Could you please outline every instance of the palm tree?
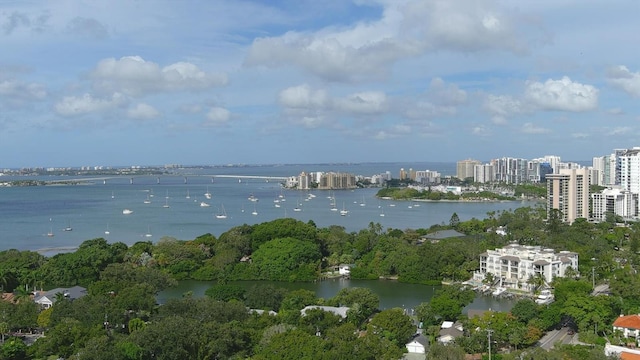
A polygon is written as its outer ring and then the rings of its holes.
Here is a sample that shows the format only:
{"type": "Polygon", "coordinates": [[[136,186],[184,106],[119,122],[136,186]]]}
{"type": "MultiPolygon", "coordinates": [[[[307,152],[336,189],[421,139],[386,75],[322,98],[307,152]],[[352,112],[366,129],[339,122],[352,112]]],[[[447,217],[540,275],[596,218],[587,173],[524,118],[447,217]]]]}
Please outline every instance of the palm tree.
{"type": "Polygon", "coordinates": [[[533,292],[537,292],[541,286],[542,287],[546,282],[544,277],[541,273],[537,273],[534,275],[530,275],[529,280],[528,278],[527,283],[532,286],[533,286],[533,292]]]}

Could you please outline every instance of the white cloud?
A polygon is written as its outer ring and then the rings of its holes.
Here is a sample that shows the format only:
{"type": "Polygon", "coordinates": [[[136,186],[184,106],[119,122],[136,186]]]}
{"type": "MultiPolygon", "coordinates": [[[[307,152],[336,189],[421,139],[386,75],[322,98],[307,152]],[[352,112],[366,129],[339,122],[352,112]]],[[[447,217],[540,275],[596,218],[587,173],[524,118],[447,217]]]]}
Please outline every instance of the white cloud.
{"type": "Polygon", "coordinates": [[[212,107],[206,115],[206,119],[205,126],[219,126],[224,125],[230,121],[231,117],[231,112],[225,108],[219,107],[212,107]]]}
{"type": "Polygon", "coordinates": [[[100,40],[102,40],[108,37],[108,31],[107,27],[96,19],[77,16],[70,21],[67,25],[67,32],[80,36],[100,40]]]}
{"type": "Polygon", "coordinates": [[[525,98],[530,101],[537,107],[544,110],[553,110],[579,112],[587,111],[596,109],[598,105],[598,90],[593,86],[571,81],[571,79],[566,76],[559,80],[549,79],[543,83],[537,82],[527,82],[525,92],[525,98]]]}
{"type": "Polygon", "coordinates": [[[521,129],[522,132],[528,134],[545,134],[550,132],[550,130],[545,128],[539,127],[530,122],[524,123],[521,129]]]}
{"type": "Polygon", "coordinates": [[[363,92],[351,94],[344,98],[336,99],[335,102],[335,108],[343,112],[350,114],[378,114],[386,112],[388,108],[386,93],[374,91],[370,91],[368,92],[363,92]]]}
{"type": "Polygon", "coordinates": [[[473,135],[478,136],[484,137],[485,136],[489,136],[491,133],[489,129],[485,126],[483,125],[480,125],[473,127],[471,131],[473,135]]]}
{"type": "Polygon", "coordinates": [[[278,97],[279,103],[283,106],[289,108],[308,109],[323,108],[329,104],[329,98],[325,90],[314,90],[305,84],[300,86],[290,87],[281,91],[278,97]]]}
{"type": "Polygon", "coordinates": [[[382,18],[374,21],[361,21],[350,27],[328,27],[313,33],[289,32],[279,37],[266,37],[254,39],[244,64],[251,66],[262,65],[272,67],[293,64],[323,78],[334,81],[356,81],[387,76],[390,65],[401,59],[418,56],[432,51],[449,50],[465,52],[498,49],[519,53],[525,52],[527,47],[523,39],[514,28],[515,21],[511,20],[488,1],[406,0],[385,0],[377,2],[383,6],[382,18]]]}
{"type": "Polygon", "coordinates": [[[572,133],[571,136],[572,138],[577,139],[585,139],[589,137],[589,134],[585,133],[572,133]]]}
{"type": "Polygon", "coordinates": [[[0,81],[0,95],[9,98],[27,100],[42,100],[46,98],[48,94],[44,85],[35,83],[25,83],[13,80],[0,81]]]}
{"type": "Polygon", "coordinates": [[[628,126],[621,126],[619,127],[615,127],[608,130],[606,134],[612,136],[628,135],[632,132],[632,128],[628,126]]]}
{"type": "Polygon", "coordinates": [[[65,97],[59,102],[54,105],[54,110],[59,114],[63,116],[74,116],[107,111],[123,106],[127,104],[127,100],[121,93],[114,93],[110,98],[98,99],[100,98],[95,98],[90,94],[87,93],[82,96],[71,96],[65,97]]]}
{"type": "Polygon", "coordinates": [[[620,65],[615,67],[608,69],[607,74],[607,78],[610,83],[621,89],[626,92],[630,95],[636,97],[640,97],[640,72],[632,72],[625,66],[620,65]]]}
{"type": "Polygon", "coordinates": [[[208,73],[202,70],[195,65],[187,62],[179,62],[161,68],[158,64],[145,60],[138,56],[127,56],[119,59],[111,58],[101,60],[90,74],[95,89],[108,93],[116,91],[127,95],[140,96],[152,93],[171,91],[194,91],[207,89],[216,86],[226,85],[228,81],[226,75],[208,73]]]}
{"type": "Polygon", "coordinates": [[[524,104],[520,101],[508,95],[502,95],[498,96],[494,95],[489,95],[485,98],[483,108],[490,113],[492,122],[497,125],[505,125],[508,121],[509,117],[526,112],[524,104]]]}
{"type": "Polygon", "coordinates": [[[127,115],[129,118],[143,120],[149,120],[154,119],[160,116],[160,112],[152,106],[145,103],[138,103],[135,107],[128,110],[127,115]]]}

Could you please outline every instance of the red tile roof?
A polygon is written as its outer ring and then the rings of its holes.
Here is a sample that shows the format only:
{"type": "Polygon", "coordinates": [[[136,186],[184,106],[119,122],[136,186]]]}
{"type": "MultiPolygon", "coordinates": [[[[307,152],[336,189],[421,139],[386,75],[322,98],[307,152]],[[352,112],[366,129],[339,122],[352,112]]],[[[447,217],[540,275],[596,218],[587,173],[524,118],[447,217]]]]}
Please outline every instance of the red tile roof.
{"type": "Polygon", "coordinates": [[[626,352],[622,352],[621,354],[620,352],[620,359],[623,360],[640,360],[640,354],[635,354],[626,352]]]}
{"type": "Polygon", "coordinates": [[[621,316],[616,319],[613,324],[614,327],[618,327],[630,329],[640,329],[640,315],[635,314],[633,315],[621,316]]]}

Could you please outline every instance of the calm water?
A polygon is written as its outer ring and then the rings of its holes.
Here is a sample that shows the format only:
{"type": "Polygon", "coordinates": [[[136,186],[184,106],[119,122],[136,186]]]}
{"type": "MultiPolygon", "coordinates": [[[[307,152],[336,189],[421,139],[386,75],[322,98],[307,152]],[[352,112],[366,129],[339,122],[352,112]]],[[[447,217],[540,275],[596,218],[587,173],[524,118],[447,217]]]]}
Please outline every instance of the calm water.
{"type": "MultiPolygon", "coordinates": [[[[290,290],[303,289],[314,291],[318,297],[327,299],[335,296],[343,287],[361,287],[368,288],[380,297],[380,309],[397,308],[413,309],[421,303],[430,301],[439,286],[434,286],[400,283],[396,281],[375,280],[336,279],[316,282],[298,282],[298,283],[254,281],[231,282],[248,289],[257,284],[270,284],[290,290]]],[[[172,298],[180,298],[185,293],[191,290],[196,297],[204,296],[205,291],[215,283],[211,282],[189,280],[180,282],[178,286],[161,292],[158,296],[158,302],[163,303],[172,298]]],[[[477,296],[473,302],[465,308],[464,312],[470,309],[483,310],[509,311],[516,300],[500,299],[489,296],[477,296]]]]}
{"type": "MultiPolygon", "coordinates": [[[[110,178],[105,183],[101,180],[92,181],[89,185],[68,186],[6,187],[0,188],[0,249],[40,250],[46,254],[74,248],[87,239],[103,237],[112,242],[120,241],[130,245],[138,241],[157,241],[165,235],[186,241],[206,233],[218,235],[237,225],[261,223],[284,217],[292,217],[306,222],[312,220],[320,227],[339,225],[350,231],[357,231],[367,227],[370,222],[377,222],[386,228],[425,228],[438,223],[447,223],[454,212],[463,220],[486,217],[487,212],[513,209],[533,204],[525,202],[463,203],[420,203],[420,207],[410,203],[375,199],[378,189],[364,189],[335,191],[337,208],[350,210],[346,217],[330,210],[329,191],[312,191],[282,190],[278,182],[215,177],[221,175],[292,176],[304,171],[341,171],[368,176],[389,171],[396,177],[400,168],[439,170],[445,175],[455,171],[455,164],[424,163],[420,164],[315,165],[293,165],[212,169],[193,171],[185,175],[135,177],[132,185],[129,177],[110,178]],[[215,215],[223,205],[227,215],[227,219],[217,219],[215,215]],[[274,202],[281,194],[285,200],[276,207],[274,202]],[[122,209],[130,209],[134,213],[123,216],[122,209]],[[257,197],[259,202],[248,201],[250,195],[257,197]],[[211,191],[212,199],[205,199],[204,194],[211,191]],[[300,203],[302,212],[292,211],[300,203]],[[205,208],[199,205],[204,201],[211,206],[205,208]],[[73,231],[62,231],[66,226],[71,226],[73,231]],[[310,193],[317,196],[309,200],[310,193]],[[54,237],[46,236],[53,231],[54,237]]],[[[1,181],[11,180],[5,177],[1,181]]]]}

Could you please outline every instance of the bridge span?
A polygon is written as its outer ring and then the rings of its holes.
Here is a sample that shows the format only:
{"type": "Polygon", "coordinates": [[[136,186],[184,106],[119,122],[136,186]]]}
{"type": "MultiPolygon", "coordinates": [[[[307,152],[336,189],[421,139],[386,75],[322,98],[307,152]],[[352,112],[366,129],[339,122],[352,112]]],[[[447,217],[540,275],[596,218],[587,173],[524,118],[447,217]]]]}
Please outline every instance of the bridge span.
{"type": "Polygon", "coordinates": [[[272,181],[286,181],[289,177],[276,176],[254,175],[233,175],[229,174],[209,175],[197,174],[181,175],[177,174],[155,175],[142,175],[121,175],[93,177],[68,178],[53,180],[49,180],[45,182],[51,184],[61,183],[84,182],[101,182],[104,184],[117,180],[121,181],[127,179],[130,184],[134,184],[138,182],[148,183],[148,180],[144,182],[144,179],[155,179],[156,184],[175,182],[175,179],[181,179],[185,184],[189,183],[189,179],[211,179],[212,184],[216,178],[229,178],[236,179],[240,182],[243,180],[263,180],[267,182],[272,181]]]}

